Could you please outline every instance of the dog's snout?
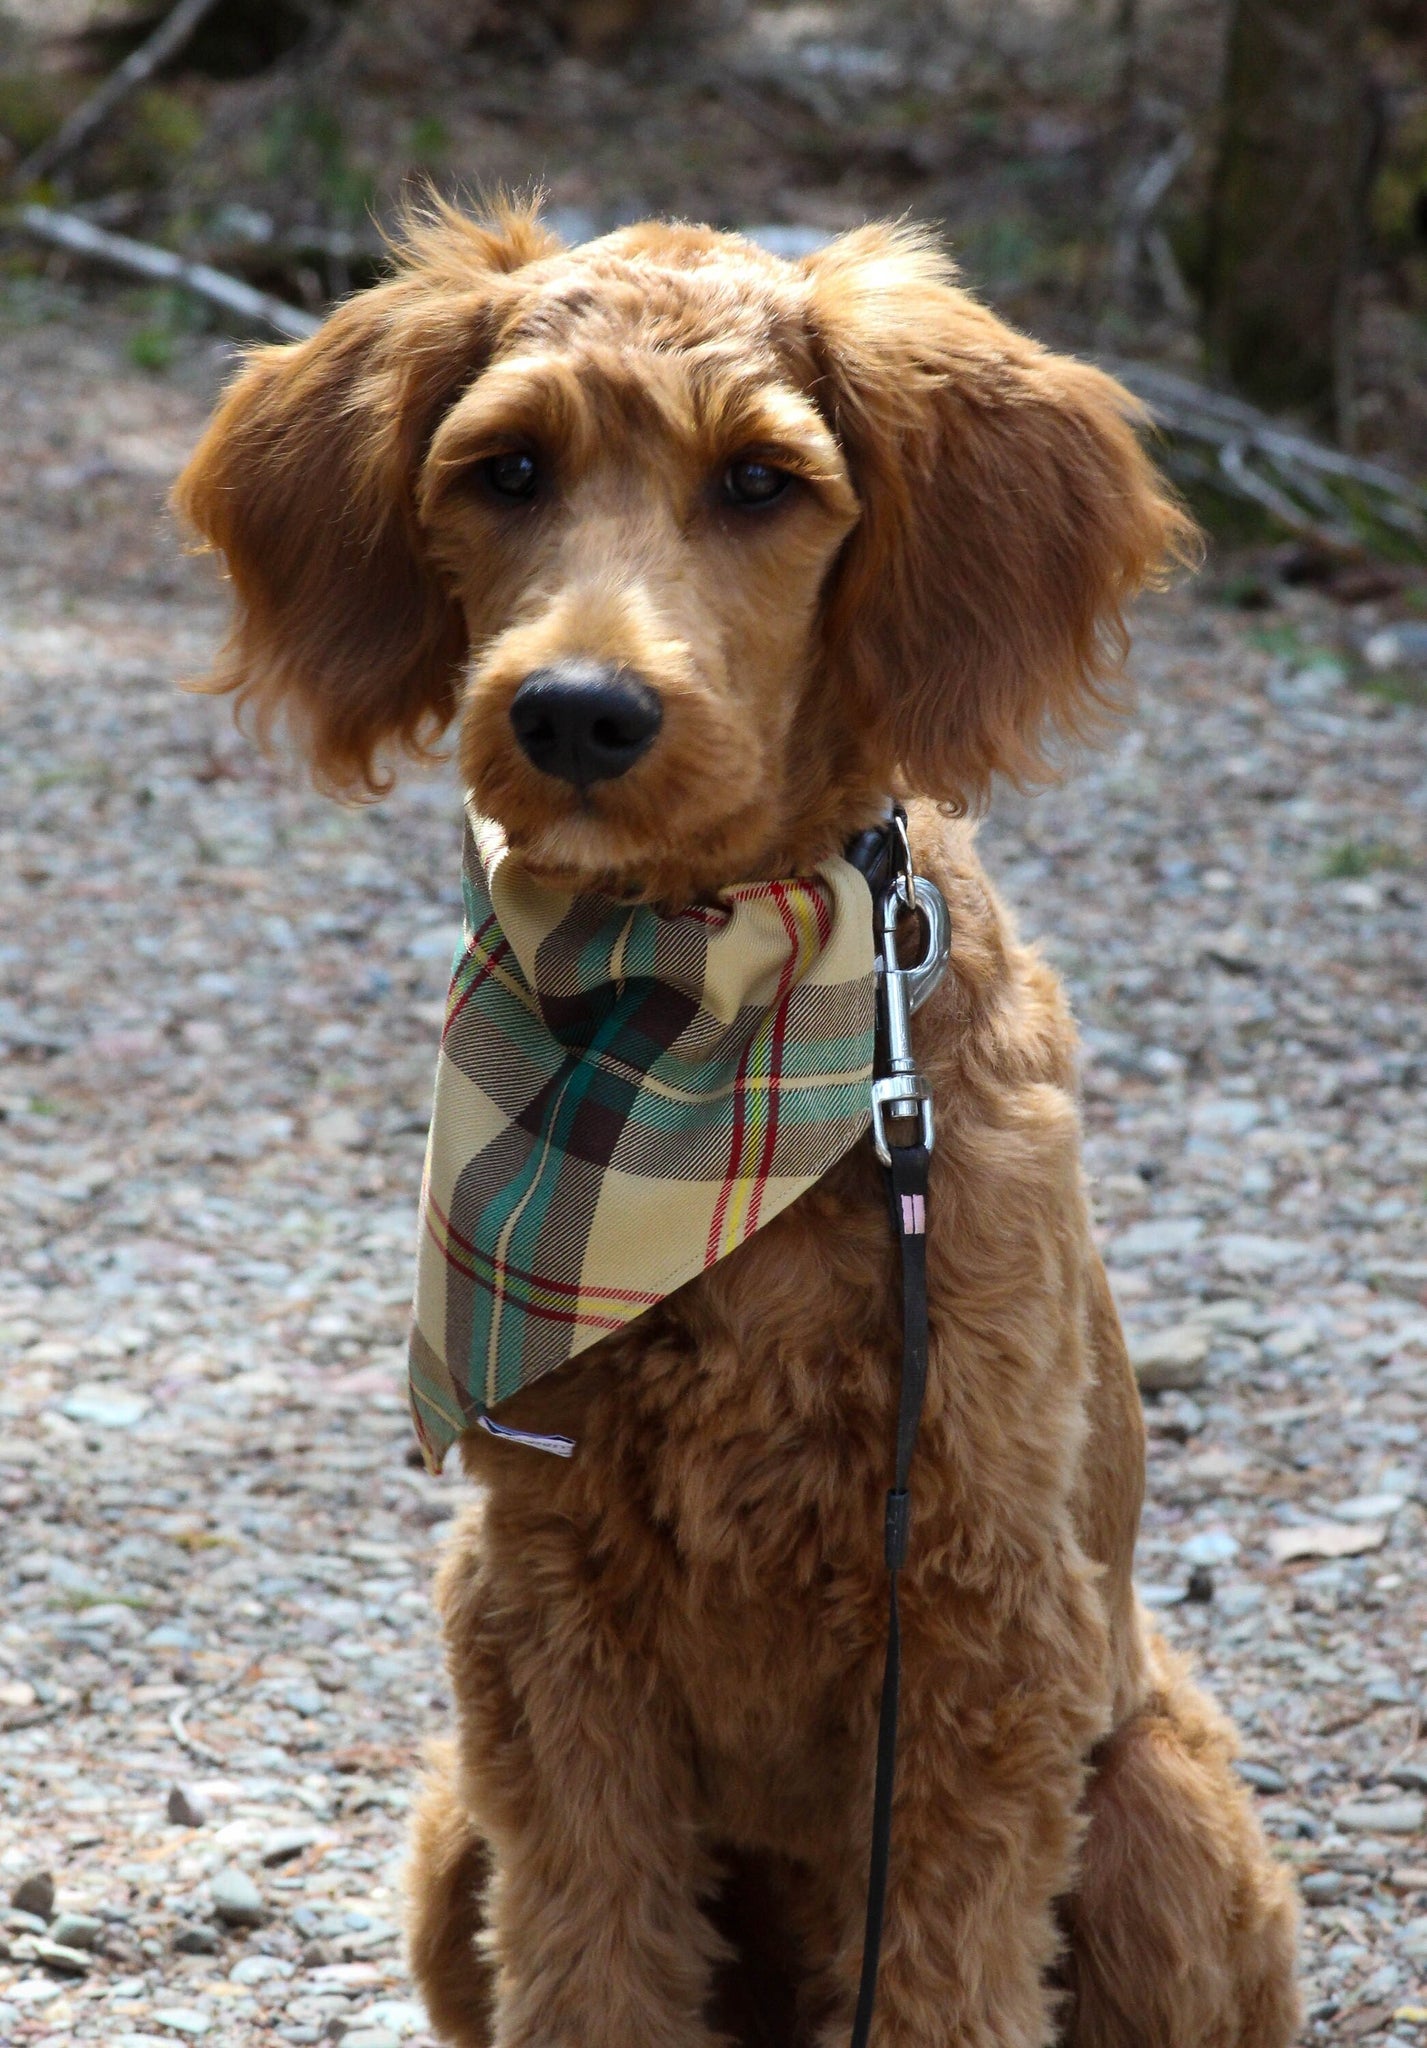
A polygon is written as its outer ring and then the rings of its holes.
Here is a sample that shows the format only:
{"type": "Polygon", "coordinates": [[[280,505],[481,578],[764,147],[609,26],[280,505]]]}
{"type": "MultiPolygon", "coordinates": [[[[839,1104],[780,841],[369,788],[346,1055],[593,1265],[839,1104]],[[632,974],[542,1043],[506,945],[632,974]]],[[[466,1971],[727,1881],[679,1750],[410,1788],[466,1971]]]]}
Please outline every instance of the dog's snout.
{"type": "Polygon", "coordinates": [[[532,672],[523,680],[510,705],[510,720],[520,746],[535,768],[584,789],[595,782],[622,777],[649,748],[661,727],[663,714],[659,697],[646,683],[609,663],[570,661],[532,672]]]}

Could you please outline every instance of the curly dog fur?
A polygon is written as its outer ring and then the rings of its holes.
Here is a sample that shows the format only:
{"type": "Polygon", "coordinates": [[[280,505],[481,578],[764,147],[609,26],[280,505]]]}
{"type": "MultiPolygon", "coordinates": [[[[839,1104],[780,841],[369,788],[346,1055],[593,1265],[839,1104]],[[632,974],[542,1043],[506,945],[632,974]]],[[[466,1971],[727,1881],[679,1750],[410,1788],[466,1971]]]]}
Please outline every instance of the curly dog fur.
{"type": "MultiPolygon", "coordinates": [[[[1033,779],[1055,734],[1085,734],[1117,702],[1125,601],[1192,537],[1137,445],[1127,396],[1097,371],[1048,353],[979,307],[915,232],[867,228],[794,265],[704,228],[640,225],[569,252],[519,209],[484,227],[439,205],[412,223],[393,279],[341,306],[312,341],[251,356],[179,484],[178,505],[227,560],[237,608],[214,685],[293,725],[326,786],[380,793],[384,750],[424,751],[459,715],[462,778],[533,870],[581,886],[678,906],[736,879],[803,871],[877,816],[889,788],[911,795],[913,847],[952,910],[952,968],[915,1028],[938,1114],[930,1209],[931,1362],[904,1601],[905,1664],[893,1865],[875,2036],[881,2048],[1282,2048],[1296,2027],[1292,1894],[1232,1770],[1231,1730],[1154,1637],[1129,1579],[1143,1483],[1142,1420],[1082,1189],[1071,1020],[1053,975],[1016,937],[956,816],[997,774],[1033,779]],[[659,694],[660,738],[628,774],[580,791],[531,765],[514,742],[508,709],[526,675],[572,656],[615,664],[659,694]],[[733,502],[728,465],[756,461],[789,481],[766,506],[733,502]],[[492,485],[492,462],[528,454],[538,487],[518,503],[492,485]]],[[[458,1725],[434,1760],[413,1840],[411,1960],[437,2032],[462,2048],[714,2048],[715,2043],[845,2044],[859,1964],[885,1596],[880,1527],[892,1442],[899,1293],[879,1174],[865,1142],[813,1191],[703,1277],[510,1405],[510,1421],[579,1440],[568,1465],[473,1433],[461,1447],[475,1490],[438,1579],[458,1725]]]]}

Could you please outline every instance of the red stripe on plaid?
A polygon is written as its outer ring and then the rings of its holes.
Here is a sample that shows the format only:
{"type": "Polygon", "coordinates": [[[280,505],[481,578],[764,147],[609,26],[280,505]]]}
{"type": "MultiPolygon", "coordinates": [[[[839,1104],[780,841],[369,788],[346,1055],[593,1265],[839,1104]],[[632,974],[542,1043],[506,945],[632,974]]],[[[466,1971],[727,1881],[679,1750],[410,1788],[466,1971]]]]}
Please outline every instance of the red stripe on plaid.
{"type": "MultiPolygon", "coordinates": [[[[441,1043],[444,1047],[448,1035],[470,998],[488,977],[496,965],[510,950],[508,941],[503,935],[500,942],[492,951],[479,973],[474,976],[457,1003],[448,1014],[442,1028],[441,1043]]],[[[468,951],[480,942],[496,922],[493,912],[473,936],[468,951]]]]}
{"type": "MultiPolygon", "coordinates": [[[[757,1038],[756,1032],[749,1040],[741,1056],[734,1092],[734,1119],[730,1139],[729,1163],[719,1192],[705,1248],[705,1267],[717,1261],[729,1203],[742,1163],[746,1129],[747,1067],[757,1038]]],[[[775,1135],[777,1122],[778,1055],[785,1033],[786,1011],[798,958],[796,927],[790,920],[784,887],[780,882],[764,886],[767,894],[773,898],[790,939],[790,950],[781,970],[777,995],[773,1050],[770,1060],[768,1100],[769,1132],[775,1135]]],[[[756,1215],[761,1202],[761,1177],[750,1200],[750,1221],[744,1238],[756,1227],[756,1215]]],[[[771,1153],[765,1143],[764,1156],[771,1164],[771,1153]]],[[[760,1171],[766,1179],[766,1166],[760,1171]]]]}
{"type": "MultiPolygon", "coordinates": [[[[787,1019],[799,957],[799,938],[796,920],[790,910],[784,885],[774,883],[772,893],[789,939],[790,953],[779,988],[773,1027],[768,1096],[768,1114],[764,1145],[751,1197],[744,1236],[750,1236],[758,1227],[762,1195],[772,1163],[777,1134],[780,1102],[779,1094],[783,1048],[786,1040],[787,1019]]],[[[821,906],[821,893],[813,891],[815,919],[821,906]]]]}
{"type": "MultiPolygon", "coordinates": [[[[466,1276],[489,1286],[488,1275],[452,1256],[450,1247],[454,1245],[471,1260],[481,1260],[491,1279],[514,1279],[529,1286],[577,1297],[581,1291],[580,1285],[534,1274],[483,1251],[459,1232],[428,1189],[426,1196],[428,1230],[449,1265],[466,1276]],[[433,1214],[445,1235],[445,1241],[430,1227],[433,1214]]],[[[655,1292],[611,1288],[600,1289],[604,1298],[651,1307],[664,1297],[655,1292]]],[[[605,1323],[608,1328],[621,1327],[624,1318],[605,1323]]],[[[566,1319],[600,1321],[605,1319],[581,1316],[566,1319]]]]}

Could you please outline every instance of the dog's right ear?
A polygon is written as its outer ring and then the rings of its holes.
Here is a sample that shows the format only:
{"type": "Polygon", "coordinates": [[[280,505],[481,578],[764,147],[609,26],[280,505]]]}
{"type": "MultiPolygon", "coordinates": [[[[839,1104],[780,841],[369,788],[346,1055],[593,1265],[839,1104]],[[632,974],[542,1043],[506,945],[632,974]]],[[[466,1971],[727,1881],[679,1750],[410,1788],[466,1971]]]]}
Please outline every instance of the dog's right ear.
{"type": "Polygon", "coordinates": [[[443,413],[484,365],[508,273],[560,247],[529,213],[506,212],[490,230],[439,204],[408,228],[398,276],[344,303],[308,342],[254,350],[227,394],[174,489],[174,506],[226,560],[236,607],[230,634],[205,689],[236,692],[263,738],[281,714],[307,755],[319,784],[336,792],[382,794],[393,778],[377,762],[388,743],[419,757],[428,751],[453,716],[466,641],[461,612],[426,557],[415,513],[412,488],[426,447],[443,413]]]}

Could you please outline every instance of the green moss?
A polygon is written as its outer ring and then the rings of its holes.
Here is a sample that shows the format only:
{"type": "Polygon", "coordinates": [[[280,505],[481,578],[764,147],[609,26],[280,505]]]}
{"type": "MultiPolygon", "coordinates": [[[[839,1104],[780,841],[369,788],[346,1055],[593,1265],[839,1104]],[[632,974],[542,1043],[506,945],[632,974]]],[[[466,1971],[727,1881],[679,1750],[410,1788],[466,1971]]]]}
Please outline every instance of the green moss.
{"type": "Polygon", "coordinates": [[[117,118],[113,132],[99,137],[85,174],[100,188],[153,188],[166,184],[193,156],[203,137],[203,124],[197,111],[180,92],[153,86],[139,94],[132,105],[117,118]]]}
{"type": "Polygon", "coordinates": [[[1359,685],[1364,691],[1392,703],[1427,708],[1427,677],[1412,671],[1389,671],[1365,675],[1359,685]]]}
{"type": "Polygon", "coordinates": [[[170,158],[190,155],[203,138],[203,124],[196,109],[179,94],[158,88],[151,88],[138,97],[134,111],[135,130],[152,149],[170,158]]]}
{"type": "Polygon", "coordinates": [[[1320,871],[1323,879],[1334,880],[1361,879],[1381,869],[1401,870],[1409,866],[1410,862],[1402,849],[1387,841],[1360,841],[1346,840],[1333,847],[1325,858],[1320,871]]]}
{"type": "Polygon", "coordinates": [[[448,160],[451,148],[451,137],[445,123],[436,115],[427,114],[419,117],[411,123],[407,143],[408,156],[413,165],[429,169],[440,169],[448,160]]]}
{"type": "Polygon", "coordinates": [[[59,126],[67,107],[67,98],[56,80],[41,73],[28,71],[16,65],[0,68],[0,133],[13,147],[18,157],[27,156],[59,126]]]}
{"type": "Polygon", "coordinates": [[[152,292],[135,293],[131,301],[144,317],[130,336],[127,345],[128,358],[137,367],[153,374],[161,374],[171,367],[183,337],[205,328],[208,321],[207,309],[177,288],[163,288],[152,292]]]}
{"type": "Polygon", "coordinates": [[[135,331],[129,339],[126,353],[134,366],[150,373],[161,374],[171,367],[175,352],[175,344],[173,335],[157,325],[147,325],[135,331]]]}
{"type": "Polygon", "coordinates": [[[1305,644],[1298,630],[1289,624],[1255,629],[1248,637],[1250,644],[1260,651],[1302,664],[1313,655],[1320,661],[1331,658],[1321,650],[1310,650],[1305,644]]]}
{"type": "Polygon", "coordinates": [[[305,99],[290,100],[275,108],[264,129],[261,148],[262,170],[267,177],[280,181],[304,183],[317,193],[330,220],[341,225],[350,225],[372,209],[377,186],[370,168],[353,161],[341,117],[331,105],[305,99]]]}
{"type": "Polygon", "coordinates": [[[1384,158],[1373,185],[1370,202],[1372,229],[1378,241],[1388,253],[1408,252],[1420,238],[1419,209],[1427,189],[1427,108],[1421,108],[1391,123],[1384,158]]]}

